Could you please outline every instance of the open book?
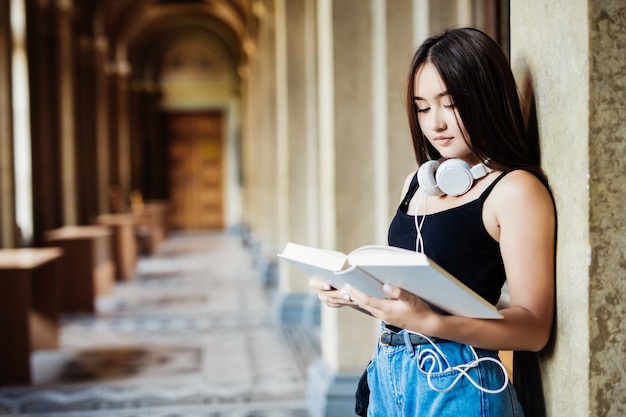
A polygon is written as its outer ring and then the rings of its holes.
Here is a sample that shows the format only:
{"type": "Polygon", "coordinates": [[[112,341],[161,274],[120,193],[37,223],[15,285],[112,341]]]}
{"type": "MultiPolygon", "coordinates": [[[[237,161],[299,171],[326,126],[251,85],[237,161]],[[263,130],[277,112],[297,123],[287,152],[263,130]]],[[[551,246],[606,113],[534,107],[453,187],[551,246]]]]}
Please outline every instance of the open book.
{"type": "Polygon", "coordinates": [[[418,296],[433,306],[454,315],[478,318],[498,319],[503,317],[496,308],[439,266],[422,253],[384,245],[370,245],[361,247],[347,254],[335,251],[305,246],[293,243],[288,243],[279,257],[289,262],[311,277],[316,277],[339,289],[348,284],[373,297],[386,298],[382,285],[386,283],[399,287],[418,296]]]}

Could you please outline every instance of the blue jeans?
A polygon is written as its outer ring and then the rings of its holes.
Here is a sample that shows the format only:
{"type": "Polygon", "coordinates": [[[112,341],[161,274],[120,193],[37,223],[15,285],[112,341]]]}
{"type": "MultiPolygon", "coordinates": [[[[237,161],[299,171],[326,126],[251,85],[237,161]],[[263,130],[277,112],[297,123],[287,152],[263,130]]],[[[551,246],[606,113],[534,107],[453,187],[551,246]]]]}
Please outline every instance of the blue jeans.
{"type": "MultiPolygon", "coordinates": [[[[413,345],[387,346],[379,345],[367,369],[370,392],[367,417],[446,417],[523,417],[523,412],[511,382],[505,384],[504,370],[492,361],[483,361],[465,370],[466,376],[461,369],[447,369],[474,361],[476,357],[474,351],[480,358],[489,357],[499,360],[495,351],[476,349],[454,342],[437,343],[438,350],[430,344],[411,346],[413,345]],[[472,384],[471,379],[485,390],[497,391],[502,388],[500,393],[491,393],[481,390],[472,384]]],[[[406,333],[403,329],[400,334],[406,333]]]]}

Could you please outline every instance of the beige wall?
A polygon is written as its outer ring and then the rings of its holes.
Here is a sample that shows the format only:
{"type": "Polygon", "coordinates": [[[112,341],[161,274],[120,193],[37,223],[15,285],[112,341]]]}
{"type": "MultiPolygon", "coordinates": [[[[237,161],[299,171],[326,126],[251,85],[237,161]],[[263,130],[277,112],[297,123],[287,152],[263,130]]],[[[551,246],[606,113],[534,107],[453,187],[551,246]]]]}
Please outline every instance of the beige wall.
{"type": "Polygon", "coordinates": [[[511,59],[521,84],[526,70],[532,76],[544,165],[552,184],[558,212],[559,226],[557,256],[557,334],[555,346],[543,362],[544,382],[549,416],[623,416],[626,411],[626,382],[623,377],[626,373],[624,333],[625,248],[624,207],[625,203],[624,164],[625,148],[623,138],[626,131],[624,91],[626,78],[626,63],[623,52],[626,47],[626,7],[622,1],[570,1],[516,0],[511,2],[511,59]]]}

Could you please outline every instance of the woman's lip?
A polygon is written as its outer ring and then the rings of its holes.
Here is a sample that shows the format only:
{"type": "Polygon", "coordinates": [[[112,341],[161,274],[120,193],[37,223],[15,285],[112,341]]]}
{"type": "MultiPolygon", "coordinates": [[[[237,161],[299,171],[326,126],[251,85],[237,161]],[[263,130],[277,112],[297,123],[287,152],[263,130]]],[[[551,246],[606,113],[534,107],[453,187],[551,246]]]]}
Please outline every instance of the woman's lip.
{"type": "Polygon", "coordinates": [[[452,142],[453,138],[454,137],[436,137],[435,140],[439,145],[447,145],[452,142]]]}

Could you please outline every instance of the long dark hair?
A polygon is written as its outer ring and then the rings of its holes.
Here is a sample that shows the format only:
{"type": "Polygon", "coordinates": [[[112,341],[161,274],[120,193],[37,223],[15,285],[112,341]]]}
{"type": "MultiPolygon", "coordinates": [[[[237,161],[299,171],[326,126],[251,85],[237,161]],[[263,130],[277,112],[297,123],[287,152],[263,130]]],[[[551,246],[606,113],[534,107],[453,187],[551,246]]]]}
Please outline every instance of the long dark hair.
{"type": "MultiPolygon", "coordinates": [[[[507,59],[497,43],[486,34],[474,28],[459,28],[447,30],[424,41],[414,55],[408,76],[406,106],[417,164],[442,157],[425,137],[419,125],[415,100],[415,74],[427,61],[434,65],[445,84],[469,137],[465,139],[475,155],[482,160],[489,160],[488,165],[493,169],[504,171],[519,169],[530,171],[538,177],[550,192],[547,180],[540,167],[540,155],[539,140],[533,120],[529,120],[529,126],[525,126],[517,87],[507,59]]],[[[514,356],[514,384],[526,417],[544,417],[546,413],[537,353],[515,351],[514,356]]]]}
{"type": "Polygon", "coordinates": [[[424,41],[413,56],[408,76],[406,105],[417,164],[442,157],[424,136],[418,122],[415,101],[415,75],[424,63],[429,62],[433,64],[444,82],[469,136],[466,140],[474,153],[481,160],[489,160],[489,166],[494,169],[504,171],[515,169],[526,169],[544,179],[540,166],[539,146],[526,134],[517,87],[507,59],[498,44],[482,31],[472,28],[457,28],[447,30],[424,41]]]}

